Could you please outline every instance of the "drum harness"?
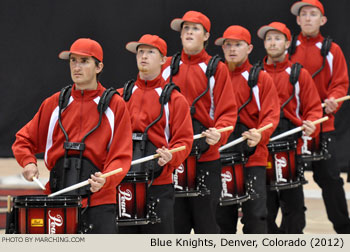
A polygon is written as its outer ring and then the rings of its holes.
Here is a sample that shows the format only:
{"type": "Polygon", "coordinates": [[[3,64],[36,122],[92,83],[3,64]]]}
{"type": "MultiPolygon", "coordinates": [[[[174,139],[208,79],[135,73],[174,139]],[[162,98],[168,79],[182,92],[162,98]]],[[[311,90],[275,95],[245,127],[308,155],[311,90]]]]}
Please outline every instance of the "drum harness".
{"type": "MultiPolygon", "coordinates": [[[[321,66],[316,72],[312,74],[312,78],[313,78],[322,71],[325,65],[326,59],[330,51],[332,45],[333,39],[329,36],[328,36],[324,38],[320,51],[321,56],[323,57],[323,61],[321,66]]],[[[321,127],[320,134],[320,140],[321,150],[324,161],[328,159],[332,156],[331,155],[328,151],[328,144],[331,140],[332,139],[328,138],[322,134],[322,124],[319,126],[321,127]]],[[[290,47],[288,49],[289,59],[291,59],[291,56],[296,52],[297,42],[298,35],[293,35],[290,47]]],[[[313,139],[312,142],[312,147],[315,148],[316,144],[315,139],[313,139]]],[[[324,115],[326,114],[324,108],[324,115]]],[[[329,85],[331,83],[328,83],[328,87],[329,85]]]]}
{"type": "MultiPolygon", "coordinates": [[[[243,108],[247,106],[252,100],[253,94],[253,88],[257,85],[260,71],[264,69],[260,61],[251,67],[249,74],[247,83],[250,89],[249,97],[246,102],[243,103],[238,110],[237,117],[236,125],[234,130],[229,137],[227,142],[233,141],[235,139],[239,138],[243,132],[249,130],[247,126],[240,122],[240,116],[239,114],[243,108]]],[[[250,147],[244,142],[242,143],[227,149],[221,153],[224,154],[235,154],[236,158],[239,158],[244,165],[248,159],[247,157],[251,155],[255,152],[256,147],[250,147]]],[[[248,179],[247,183],[246,181],[247,191],[249,194],[251,199],[259,197],[254,190],[252,185],[253,181],[252,177],[248,179]]],[[[234,164],[235,161],[233,155],[224,160],[229,162],[231,159],[234,164]]],[[[234,181],[238,181],[237,180],[236,174],[233,169],[233,177],[234,181]]],[[[237,183],[235,183],[234,188],[237,193],[238,190],[237,183]]]]}
{"type": "MultiPolygon", "coordinates": [[[[133,160],[144,157],[147,155],[151,155],[156,152],[157,148],[148,138],[148,130],[159,121],[162,117],[164,113],[164,106],[169,102],[171,94],[176,88],[180,93],[180,88],[170,81],[169,83],[165,85],[161,93],[159,100],[161,107],[159,116],[145,128],[144,132],[133,132],[132,136],[133,144],[133,160]]],[[[159,166],[156,160],[152,160],[145,163],[135,165],[131,168],[129,172],[151,172],[151,178],[148,188],[152,185],[154,179],[158,177],[161,173],[163,171],[163,167],[159,166]]],[[[124,85],[123,98],[127,103],[130,100],[135,83],[135,80],[130,80],[124,85]]]]}
{"type": "MultiPolygon", "coordinates": [[[[215,55],[209,60],[205,74],[207,78],[207,86],[205,90],[198,96],[194,99],[190,107],[190,112],[192,121],[192,125],[194,134],[199,134],[208,129],[199,121],[193,117],[196,112],[195,104],[209,91],[210,87],[210,81],[211,77],[215,75],[217,67],[221,59],[218,55],[215,55]]],[[[191,152],[189,156],[196,156],[196,160],[199,160],[201,155],[206,152],[209,148],[209,146],[206,142],[205,138],[199,138],[201,139],[194,140],[193,143],[191,152]]],[[[206,188],[205,182],[205,178],[209,175],[209,172],[205,172],[201,171],[196,177],[196,186],[199,191],[200,189],[200,195],[206,195],[211,192],[206,188]]],[[[170,66],[170,76],[169,80],[171,84],[173,76],[177,74],[179,70],[181,57],[181,53],[177,51],[177,53],[173,55],[170,66]]],[[[186,171],[187,169],[187,161],[185,160],[186,171]]],[[[186,182],[187,180],[187,172],[186,174],[186,182]]]]}
{"type": "MultiPolygon", "coordinates": [[[[83,153],[85,149],[85,140],[90,135],[101,125],[103,115],[107,108],[114,94],[119,94],[113,87],[106,89],[102,95],[97,106],[97,109],[99,113],[99,119],[97,125],[93,128],[82,138],[81,142],[70,142],[68,134],[62,124],[61,115],[68,105],[70,96],[71,96],[72,84],[62,89],[59,96],[59,105],[58,120],[59,126],[65,136],[66,141],[64,142],[63,147],[65,150],[64,157],[58,160],[53,168],[50,172],[50,187],[52,192],[54,192],[79,182],[90,178],[91,174],[101,171],[88,159],[83,156],[83,153]],[[80,151],[79,156],[68,155],[69,150],[80,151]]],[[[83,215],[90,205],[90,198],[91,196],[90,185],[74,190],[70,195],[79,195],[82,197],[88,197],[87,207],[82,211],[81,215],[83,215]]]]}
{"type": "MultiPolygon", "coordinates": [[[[302,66],[300,63],[294,63],[291,67],[291,73],[290,71],[289,81],[293,88],[292,94],[291,95],[282,105],[280,109],[280,120],[278,125],[272,136],[274,136],[294,128],[296,127],[289,119],[285,117],[283,109],[295,96],[295,86],[298,81],[300,74],[300,73],[302,66]]],[[[291,143],[289,144],[291,145],[286,148],[291,149],[295,149],[297,148],[297,144],[298,138],[302,135],[300,134],[295,134],[288,137],[288,144],[291,143]]],[[[303,167],[298,165],[299,169],[297,169],[298,175],[301,180],[306,182],[304,178],[303,171],[303,167]]],[[[276,143],[271,145],[271,151],[274,152],[275,148],[279,147],[280,145],[277,141],[276,143]]],[[[289,176],[292,177],[292,173],[291,169],[288,169],[289,173],[289,176]]],[[[301,163],[301,159],[297,158],[296,162],[301,163]]],[[[290,162],[288,159],[288,163],[291,163],[290,162]]],[[[289,159],[289,155],[288,158],[289,159]]]]}

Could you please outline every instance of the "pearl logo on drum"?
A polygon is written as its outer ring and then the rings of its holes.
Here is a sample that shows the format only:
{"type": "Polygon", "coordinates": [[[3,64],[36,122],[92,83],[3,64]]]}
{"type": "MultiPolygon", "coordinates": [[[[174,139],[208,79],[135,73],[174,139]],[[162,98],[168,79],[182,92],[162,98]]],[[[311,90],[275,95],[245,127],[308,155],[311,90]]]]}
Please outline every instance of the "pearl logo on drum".
{"type": "Polygon", "coordinates": [[[128,189],[127,189],[124,191],[121,190],[121,186],[118,186],[118,190],[119,194],[118,196],[119,200],[119,216],[124,217],[131,218],[131,215],[127,213],[126,204],[127,206],[127,201],[129,201],[129,203],[132,199],[132,192],[128,189]]]}
{"type": "Polygon", "coordinates": [[[231,182],[232,180],[232,174],[228,171],[224,172],[226,173],[221,173],[222,183],[222,197],[233,197],[233,195],[229,193],[228,192],[227,186],[227,182],[231,182]]]}
{"type": "Polygon", "coordinates": [[[283,156],[282,155],[279,159],[277,154],[275,154],[274,157],[275,157],[276,175],[276,181],[279,182],[286,182],[288,181],[284,178],[283,177],[282,169],[286,167],[287,165],[287,161],[285,157],[283,156]]]}
{"type": "Polygon", "coordinates": [[[48,212],[48,234],[55,234],[56,232],[56,226],[58,227],[62,226],[63,222],[63,219],[61,215],[57,214],[56,216],[52,216],[50,215],[51,211],[50,209],[48,212]]]}
{"type": "Polygon", "coordinates": [[[177,169],[176,167],[175,172],[173,176],[174,185],[175,189],[183,190],[183,187],[179,185],[179,175],[177,174],[183,174],[185,170],[183,164],[181,164],[177,169]]]}

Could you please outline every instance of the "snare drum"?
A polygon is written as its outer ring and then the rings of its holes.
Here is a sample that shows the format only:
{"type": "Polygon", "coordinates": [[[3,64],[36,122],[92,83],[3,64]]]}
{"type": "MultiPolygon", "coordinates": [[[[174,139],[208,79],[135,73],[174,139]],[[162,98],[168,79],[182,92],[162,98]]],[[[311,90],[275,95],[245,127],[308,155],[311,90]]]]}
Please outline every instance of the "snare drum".
{"type": "Polygon", "coordinates": [[[245,164],[247,162],[247,158],[241,153],[221,153],[220,159],[222,166],[221,174],[222,184],[222,190],[219,205],[224,206],[243,203],[251,198],[251,184],[246,183],[244,174],[245,164]]]}
{"type": "Polygon", "coordinates": [[[154,210],[156,205],[156,201],[147,201],[148,175],[147,173],[137,172],[129,172],[117,188],[117,199],[118,209],[116,221],[119,226],[145,225],[149,223],[155,223],[159,221],[154,210]]]}
{"type": "Polygon", "coordinates": [[[307,141],[307,153],[302,153],[301,158],[304,162],[309,162],[316,161],[325,160],[329,159],[331,155],[330,154],[328,150],[328,145],[331,140],[331,138],[325,136],[325,137],[318,135],[317,137],[310,139],[312,140],[307,141]]]}
{"type": "Polygon", "coordinates": [[[14,232],[21,234],[74,234],[80,232],[81,204],[81,197],[77,196],[58,196],[49,198],[45,195],[38,195],[34,196],[30,195],[18,196],[13,198],[14,224],[14,232]]]}
{"type": "Polygon", "coordinates": [[[197,174],[196,167],[197,160],[195,156],[189,156],[180,166],[176,168],[174,172],[173,177],[175,192],[175,197],[195,197],[201,195],[205,195],[209,194],[209,190],[206,188],[205,181],[206,177],[210,174],[206,173],[202,174],[197,174]]]}
{"type": "Polygon", "coordinates": [[[275,141],[267,145],[269,152],[268,162],[266,174],[267,182],[268,187],[272,190],[281,190],[285,189],[294,188],[306,183],[307,182],[300,173],[302,172],[298,170],[297,155],[297,140],[291,141],[275,141]]]}

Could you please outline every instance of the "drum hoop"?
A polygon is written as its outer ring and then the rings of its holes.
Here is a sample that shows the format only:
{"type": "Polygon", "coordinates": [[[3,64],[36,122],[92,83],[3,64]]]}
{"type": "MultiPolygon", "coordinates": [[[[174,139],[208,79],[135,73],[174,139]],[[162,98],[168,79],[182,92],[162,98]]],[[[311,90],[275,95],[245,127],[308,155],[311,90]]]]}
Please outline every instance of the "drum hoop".
{"type": "Polygon", "coordinates": [[[297,141],[293,140],[295,141],[278,141],[270,143],[267,146],[269,153],[276,153],[283,152],[296,151],[297,147],[297,141]]]}
{"type": "Polygon", "coordinates": [[[148,177],[149,177],[148,173],[138,172],[130,172],[126,174],[126,175],[122,181],[122,183],[143,182],[148,182],[148,177]]]}
{"type": "Polygon", "coordinates": [[[233,153],[221,153],[220,158],[221,164],[223,164],[223,166],[229,166],[237,164],[237,165],[242,164],[244,164],[243,165],[247,163],[248,159],[244,154],[235,152],[231,152],[233,153]],[[232,157],[232,159],[230,160],[223,160],[229,158],[232,157]]]}
{"type": "Polygon", "coordinates": [[[76,207],[80,207],[81,205],[81,197],[79,196],[70,195],[64,196],[58,196],[50,198],[45,195],[24,195],[22,196],[17,196],[13,198],[14,207],[19,207],[40,208],[61,208],[76,207]]]}

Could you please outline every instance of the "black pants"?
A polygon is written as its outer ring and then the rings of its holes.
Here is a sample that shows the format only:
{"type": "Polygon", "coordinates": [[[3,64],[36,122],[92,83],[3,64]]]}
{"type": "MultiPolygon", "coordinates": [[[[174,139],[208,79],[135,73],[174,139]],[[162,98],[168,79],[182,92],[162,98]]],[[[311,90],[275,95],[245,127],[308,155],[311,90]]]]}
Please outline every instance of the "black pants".
{"type": "Polygon", "coordinates": [[[197,173],[209,171],[209,176],[206,177],[205,184],[210,191],[210,195],[184,198],[175,198],[175,233],[182,234],[186,234],[190,233],[193,227],[195,234],[215,234],[219,233],[219,228],[216,222],[216,210],[219,200],[222,188],[221,177],[221,164],[220,160],[213,160],[215,161],[201,162],[197,162],[196,171],[197,173]]]}
{"type": "Polygon", "coordinates": [[[174,233],[174,195],[175,193],[173,184],[167,184],[165,185],[153,185],[148,189],[147,194],[147,200],[148,202],[151,198],[156,199],[160,199],[156,206],[155,211],[159,219],[160,217],[160,223],[133,226],[119,226],[119,233],[128,234],[170,234],[174,233]]]}
{"type": "Polygon", "coordinates": [[[275,234],[281,233],[294,234],[302,234],[306,224],[305,218],[306,220],[305,214],[306,208],[304,205],[304,200],[303,187],[299,185],[299,187],[277,191],[267,190],[267,202],[268,214],[267,218],[268,228],[268,233],[275,234]],[[276,219],[278,211],[281,206],[282,214],[282,221],[280,227],[276,224],[276,219]]]}
{"type": "Polygon", "coordinates": [[[116,222],[116,204],[107,204],[105,205],[101,205],[92,207],[88,207],[84,212],[81,217],[83,225],[86,227],[90,225],[91,229],[88,229],[87,234],[114,234],[118,233],[116,222]]]}
{"type": "Polygon", "coordinates": [[[346,199],[344,189],[343,187],[344,183],[340,175],[340,169],[337,164],[336,151],[336,136],[335,131],[323,133],[325,137],[329,137],[331,141],[328,145],[328,150],[331,155],[331,158],[327,160],[323,160],[315,162],[312,162],[313,176],[315,182],[319,185],[322,190],[322,195],[326,209],[327,213],[328,219],[332,222],[334,230],[338,233],[350,233],[350,222],[346,199]]]}
{"type": "MultiPolygon", "coordinates": [[[[242,203],[242,208],[243,216],[241,221],[243,225],[243,233],[248,234],[267,233],[267,219],[266,192],[266,167],[259,166],[257,167],[245,167],[245,179],[254,181],[252,185],[254,191],[259,195],[257,198],[248,200],[248,201],[242,203]]],[[[217,215],[217,221],[220,228],[220,233],[236,233],[237,230],[238,212],[239,205],[233,205],[229,206],[218,206],[217,215]]]]}

